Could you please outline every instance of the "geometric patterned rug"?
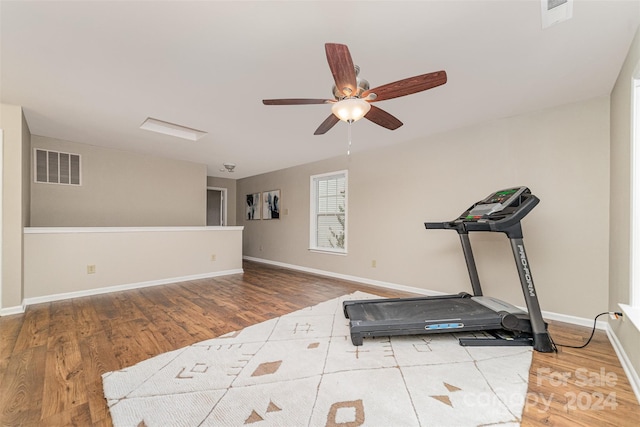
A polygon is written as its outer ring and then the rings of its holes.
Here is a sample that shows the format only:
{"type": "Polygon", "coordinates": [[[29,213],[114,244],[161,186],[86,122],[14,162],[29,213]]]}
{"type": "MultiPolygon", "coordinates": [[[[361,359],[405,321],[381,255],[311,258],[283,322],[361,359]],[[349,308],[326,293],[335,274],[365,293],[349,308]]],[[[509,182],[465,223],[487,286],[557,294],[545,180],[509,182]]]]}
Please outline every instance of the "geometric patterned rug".
{"type": "Polygon", "coordinates": [[[532,351],[530,347],[462,347],[454,334],[367,338],[362,346],[352,346],[348,324],[342,312],[342,301],[346,299],[380,298],[374,295],[357,292],[228,334],[160,355],[127,368],[103,374],[103,387],[114,426],[361,426],[519,426],[524,406],[532,351]]]}

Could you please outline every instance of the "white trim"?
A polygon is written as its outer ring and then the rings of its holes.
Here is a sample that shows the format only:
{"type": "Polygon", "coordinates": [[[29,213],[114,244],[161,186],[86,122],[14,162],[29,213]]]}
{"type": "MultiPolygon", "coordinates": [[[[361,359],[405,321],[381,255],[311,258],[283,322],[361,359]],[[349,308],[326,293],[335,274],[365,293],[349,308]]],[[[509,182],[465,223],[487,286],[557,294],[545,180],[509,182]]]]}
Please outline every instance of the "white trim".
{"type": "Polygon", "coordinates": [[[619,308],[622,310],[623,314],[626,318],[630,320],[637,330],[640,331],[640,308],[631,306],[626,304],[618,304],[619,308]]]}
{"type": "Polygon", "coordinates": [[[26,298],[22,301],[24,306],[73,298],[83,297],[135,289],[175,283],[201,279],[237,274],[243,273],[243,269],[235,269],[222,271],[200,274],[156,280],[134,283],[119,285],[87,290],[65,293],[42,296],[38,297],[26,298]]]}
{"type": "Polygon", "coordinates": [[[331,255],[346,256],[349,254],[348,253],[340,249],[341,250],[320,249],[314,248],[308,248],[309,251],[315,253],[326,254],[331,255]]]}
{"type": "Polygon", "coordinates": [[[638,401],[640,404],[640,377],[634,367],[617,337],[611,326],[609,324],[606,330],[607,335],[627,377],[638,401]]]}
{"type": "Polygon", "coordinates": [[[20,314],[23,314],[25,311],[25,306],[16,306],[14,307],[9,307],[0,309],[0,317],[5,316],[20,314]]]}
{"type": "Polygon", "coordinates": [[[24,228],[24,234],[48,234],[71,233],[115,233],[138,232],[169,232],[192,231],[242,231],[244,226],[192,226],[180,226],[178,227],[28,227],[24,228]]]}
{"type": "Polygon", "coordinates": [[[383,288],[396,290],[429,296],[438,295],[444,295],[445,293],[427,290],[419,288],[371,279],[337,273],[300,266],[274,261],[246,256],[242,256],[244,260],[252,261],[272,265],[309,273],[345,280],[352,281],[383,288]]]}
{"type": "MultiPolygon", "coordinates": [[[[579,317],[565,314],[546,311],[542,310],[541,312],[544,318],[548,320],[552,320],[571,324],[591,328],[593,328],[594,324],[594,320],[592,319],[579,317]]],[[[596,322],[596,329],[602,330],[606,330],[608,326],[608,322],[600,320],[596,322]]],[[[525,311],[528,311],[523,307],[517,307],[525,311]]]]}
{"type": "MultiPolygon", "coordinates": [[[[246,256],[242,256],[244,260],[273,265],[299,271],[361,283],[378,287],[429,296],[438,295],[446,295],[447,293],[409,286],[388,282],[337,273],[300,266],[274,261],[246,256]]],[[[575,316],[545,311],[542,311],[543,318],[593,328],[593,319],[583,318],[575,316]]],[[[595,328],[605,330],[608,324],[606,321],[598,321],[595,328]]],[[[517,307],[525,311],[527,310],[523,307],[517,307]]]]}
{"type": "Polygon", "coordinates": [[[630,119],[631,123],[630,160],[631,177],[630,188],[630,223],[630,265],[629,290],[630,294],[629,299],[630,305],[634,307],[640,307],[640,253],[640,218],[638,218],[640,211],[640,150],[638,146],[640,143],[640,121],[638,118],[640,106],[640,78],[639,74],[640,68],[639,62],[632,78],[631,115],[630,119]]]}
{"type": "Polygon", "coordinates": [[[431,295],[446,295],[442,292],[434,291],[397,284],[398,283],[384,282],[379,280],[369,279],[363,277],[353,276],[346,274],[335,273],[331,271],[322,270],[318,270],[314,268],[304,267],[277,261],[273,261],[266,259],[244,256],[241,258],[250,261],[259,262],[263,264],[268,264],[291,269],[292,270],[302,271],[306,273],[316,274],[323,276],[332,277],[338,279],[361,283],[387,289],[393,289],[404,292],[411,292],[417,294],[430,296],[431,295]]]}

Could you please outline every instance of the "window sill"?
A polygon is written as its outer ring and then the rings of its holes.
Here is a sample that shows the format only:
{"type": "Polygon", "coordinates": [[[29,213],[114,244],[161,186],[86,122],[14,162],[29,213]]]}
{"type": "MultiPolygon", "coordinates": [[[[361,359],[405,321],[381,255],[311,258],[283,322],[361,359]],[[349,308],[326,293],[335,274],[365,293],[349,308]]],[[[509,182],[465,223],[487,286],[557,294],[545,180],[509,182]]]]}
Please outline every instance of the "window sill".
{"type": "Polygon", "coordinates": [[[622,311],[624,316],[628,318],[636,328],[640,332],[640,308],[631,306],[624,304],[618,304],[622,311]]]}
{"type": "Polygon", "coordinates": [[[309,252],[333,255],[347,256],[347,252],[345,251],[333,250],[329,249],[317,248],[309,248],[309,252]]]}

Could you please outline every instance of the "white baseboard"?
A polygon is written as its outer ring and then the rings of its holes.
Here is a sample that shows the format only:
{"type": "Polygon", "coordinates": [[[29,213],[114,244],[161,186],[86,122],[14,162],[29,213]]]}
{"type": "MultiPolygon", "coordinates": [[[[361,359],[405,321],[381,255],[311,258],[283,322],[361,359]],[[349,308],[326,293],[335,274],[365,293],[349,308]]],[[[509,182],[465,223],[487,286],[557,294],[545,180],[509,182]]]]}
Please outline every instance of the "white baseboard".
{"type": "Polygon", "coordinates": [[[610,325],[606,329],[607,334],[628,379],[638,401],[640,404],[640,377],[628,357],[624,349],[610,325]]]}
{"type": "MultiPolygon", "coordinates": [[[[65,293],[55,294],[37,297],[27,298],[23,299],[23,307],[34,304],[57,301],[66,299],[90,296],[108,293],[135,289],[188,281],[243,273],[243,269],[229,270],[171,278],[119,285],[80,291],[65,293]]],[[[5,315],[4,309],[0,314],[5,315]]]]}
{"type": "MultiPolygon", "coordinates": [[[[354,276],[342,274],[295,265],[253,257],[243,256],[245,260],[268,264],[305,272],[346,280],[384,288],[408,292],[426,296],[439,295],[443,295],[446,293],[392,283],[354,276]]],[[[545,319],[553,320],[592,328],[594,323],[593,319],[584,318],[563,314],[545,311],[541,312],[545,319]]],[[[606,330],[608,326],[607,321],[598,321],[596,328],[606,330]]],[[[525,311],[526,307],[517,307],[525,311]]]]}
{"type": "Polygon", "coordinates": [[[390,289],[429,296],[440,295],[444,295],[445,293],[434,291],[403,285],[355,276],[347,275],[295,265],[247,256],[242,256],[245,260],[277,266],[299,271],[320,275],[345,280],[352,281],[364,284],[390,289]]]}
{"type": "Polygon", "coordinates": [[[0,309],[0,317],[5,316],[11,315],[20,314],[24,313],[26,307],[22,306],[16,306],[14,307],[9,307],[0,309]]]}
{"type": "MultiPolygon", "coordinates": [[[[558,321],[586,327],[593,328],[594,324],[594,319],[583,318],[575,316],[546,311],[542,310],[541,313],[545,319],[550,320],[558,321]]],[[[608,328],[608,322],[600,320],[596,322],[596,329],[605,330],[608,328]]]]}

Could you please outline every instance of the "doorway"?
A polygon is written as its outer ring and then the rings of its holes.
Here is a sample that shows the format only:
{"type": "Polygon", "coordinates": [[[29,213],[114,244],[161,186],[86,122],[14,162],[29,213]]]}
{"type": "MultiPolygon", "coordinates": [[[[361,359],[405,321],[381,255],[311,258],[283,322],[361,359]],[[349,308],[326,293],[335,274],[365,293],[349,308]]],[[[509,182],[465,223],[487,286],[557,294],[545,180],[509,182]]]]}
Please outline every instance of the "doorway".
{"type": "Polygon", "coordinates": [[[206,226],[226,226],[226,216],[227,208],[226,203],[227,197],[227,188],[207,187],[207,205],[206,226]]]}

